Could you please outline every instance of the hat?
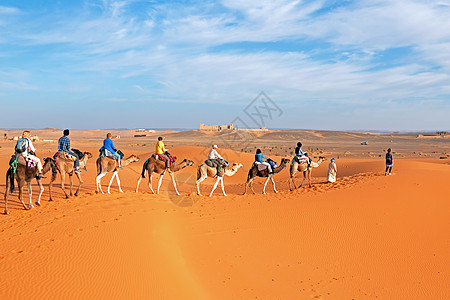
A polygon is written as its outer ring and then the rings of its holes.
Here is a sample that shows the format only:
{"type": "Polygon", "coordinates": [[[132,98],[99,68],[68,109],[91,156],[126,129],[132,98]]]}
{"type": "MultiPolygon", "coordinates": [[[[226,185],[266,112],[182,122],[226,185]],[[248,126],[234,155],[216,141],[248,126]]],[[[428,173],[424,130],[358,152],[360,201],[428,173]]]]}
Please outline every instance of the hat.
{"type": "Polygon", "coordinates": [[[335,158],[333,158],[332,157],[331,162],[334,162],[335,160],[335,158]]]}
{"type": "Polygon", "coordinates": [[[217,145],[213,145],[214,150],[215,149],[219,147],[217,145]]]}

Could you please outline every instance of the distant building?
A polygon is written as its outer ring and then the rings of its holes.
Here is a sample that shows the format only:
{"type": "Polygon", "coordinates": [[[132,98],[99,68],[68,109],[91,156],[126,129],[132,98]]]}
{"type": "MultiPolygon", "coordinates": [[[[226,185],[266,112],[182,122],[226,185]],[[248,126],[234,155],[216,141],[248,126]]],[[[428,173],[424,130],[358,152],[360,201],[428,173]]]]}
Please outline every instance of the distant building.
{"type": "Polygon", "coordinates": [[[214,131],[218,132],[227,131],[233,131],[237,130],[242,131],[256,132],[263,131],[267,131],[269,130],[265,127],[257,128],[247,128],[239,129],[235,127],[234,126],[232,122],[228,125],[205,125],[204,123],[200,123],[200,131],[214,131]]]}
{"type": "Polygon", "coordinates": [[[230,125],[205,125],[204,123],[200,123],[200,131],[215,131],[219,132],[224,131],[231,131],[236,130],[236,129],[233,124],[233,123],[228,124],[230,125]]]}

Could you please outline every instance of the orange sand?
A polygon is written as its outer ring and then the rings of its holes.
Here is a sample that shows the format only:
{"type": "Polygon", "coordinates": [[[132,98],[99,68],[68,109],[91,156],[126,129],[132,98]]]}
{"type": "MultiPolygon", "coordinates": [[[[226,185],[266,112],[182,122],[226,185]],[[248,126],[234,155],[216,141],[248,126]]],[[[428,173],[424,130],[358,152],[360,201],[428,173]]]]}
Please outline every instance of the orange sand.
{"type": "MultiPolygon", "coordinates": [[[[269,183],[266,195],[261,195],[263,179],[256,180],[255,189],[258,194],[242,196],[243,184],[254,155],[221,149],[221,153],[231,162],[236,161],[245,164],[234,177],[224,177],[228,197],[222,197],[219,188],[211,198],[195,196],[196,167],[189,167],[176,174],[182,196],[175,196],[168,177],[163,181],[161,196],[149,194],[146,180],[141,183],[139,194],[133,191],[144,160],[150,152],[134,151],[143,159],[119,172],[124,194],[118,193],[116,182],[112,187],[112,194],[95,195],[95,160],[89,161],[81,196],[63,200],[58,178],[55,190],[56,201],[48,202],[47,177],[41,206],[26,212],[19,204],[16,191],[10,198],[10,216],[0,215],[0,299],[311,299],[449,299],[449,192],[450,165],[438,160],[396,159],[393,176],[384,177],[383,160],[363,159],[338,159],[338,181],[333,184],[324,184],[328,162],[313,171],[313,187],[287,191],[288,170],[284,170],[275,176],[279,193],[275,195],[269,183]]],[[[181,146],[170,149],[179,159],[188,158],[201,161],[208,149],[191,146],[181,146]]],[[[7,152],[3,147],[0,158],[0,174],[5,174],[8,160],[7,152]]],[[[214,179],[207,179],[202,185],[202,194],[209,194],[214,179]]],[[[40,157],[51,156],[53,150],[42,150],[40,157]]],[[[103,180],[104,191],[111,175],[107,175],[103,180]]],[[[92,144],[88,150],[96,154],[96,147],[92,144]]],[[[35,184],[33,200],[38,193],[35,184]]]]}

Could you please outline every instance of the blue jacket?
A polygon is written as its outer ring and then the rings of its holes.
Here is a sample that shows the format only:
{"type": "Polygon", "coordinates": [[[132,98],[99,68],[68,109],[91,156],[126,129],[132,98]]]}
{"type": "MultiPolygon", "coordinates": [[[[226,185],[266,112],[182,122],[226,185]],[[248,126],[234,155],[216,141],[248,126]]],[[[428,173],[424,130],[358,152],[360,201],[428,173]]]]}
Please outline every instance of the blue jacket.
{"type": "Polygon", "coordinates": [[[100,151],[104,149],[105,149],[111,152],[111,153],[115,153],[116,148],[114,147],[113,142],[110,138],[106,138],[103,142],[103,146],[98,150],[100,151]]]}
{"type": "Polygon", "coordinates": [[[264,157],[264,159],[268,159],[270,158],[266,157],[261,153],[257,154],[255,154],[255,161],[263,163],[261,162],[265,162],[263,160],[264,157]]]}

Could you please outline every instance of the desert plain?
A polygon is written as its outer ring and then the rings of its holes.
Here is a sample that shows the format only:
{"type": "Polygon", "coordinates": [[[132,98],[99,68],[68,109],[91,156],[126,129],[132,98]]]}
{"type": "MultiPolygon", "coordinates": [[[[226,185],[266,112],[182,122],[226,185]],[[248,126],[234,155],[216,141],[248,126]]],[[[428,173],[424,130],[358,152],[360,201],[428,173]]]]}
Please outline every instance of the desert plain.
{"type": "MultiPolygon", "coordinates": [[[[59,175],[54,186],[54,202],[49,202],[48,187],[50,172],[43,181],[45,190],[40,205],[25,211],[17,197],[17,191],[10,195],[9,204],[10,215],[0,215],[0,299],[449,299],[450,241],[449,203],[450,197],[450,138],[423,133],[374,133],[303,130],[270,130],[266,132],[243,132],[159,131],[142,134],[133,130],[112,130],[115,145],[127,156],[135,154],[141,159],[119,171],[123,193],[119,193],[116,182],[112,183],[111,194],[95,194],[96,159],[107,130],[73,130],[70,135],[72,147],[94,154],[81,175],[84,182],[79,196],[66,199],[61,192],[59,175]],[[304,150],[316,161],[320,155],[327,158],[312,174],[312,187],[306,186],[290,191],[288,187],[289,167],[274,176],[279,193],[275,193],[269,183],[266,196],[262,194],[263,178],[256,179],[254,184],[255,194],[242,195],[248,171],[252,164],[256,147],[278,162],[284,157],[292,159],[296,141],[302,141],[304,150]],[[196,163],[176,173],[175,177],[181,196],[176,195],[169,177],[163,179],[160,195],[151,194],[145,178],[136,194],[136,184],[144,162],[153,153],[156,137],[165,136],[166,145],[177,160],[190,159],[196,163]],[[204,161],[212,144],[217,144],[219,153],[229,161],[244,164],[235,175],[224,179],[227,198],[218,187],[212,197],[207,197],[215,181],[210,177],[201,184],[203,197],[197,196],[195,184],[198,165],[204,161]],[[384,176],[384,156],[387,148],[392,148],[394,155],[393,176],[384,176]],[[338,176],[336,183],[326,183],[328,164],[333,156],[336,160],[338,176]]],[[[63,130],[50,128],[31,132],[40,139],[34,143],[40,158],[50,157],[57,151],[57,141],[63,130]]],[[[15,142],[12,138],[21,134],[21,130],[0,130],[9,138],[0,140],[0,174],[6,173],[15,142]]],[[[2,175],[0,186],[3,201],[6,178],[2,175]]],[[[111,175],[107,174],[101,181],[105,191],[111,175]]],[[[33,181],[33,202],[37,195],[37,185],[33,181]]],[[[298,173],[297,184],[302,179],[298,173]]],[[[157,184],[157,174],[152,186],[157,184]]]]}

